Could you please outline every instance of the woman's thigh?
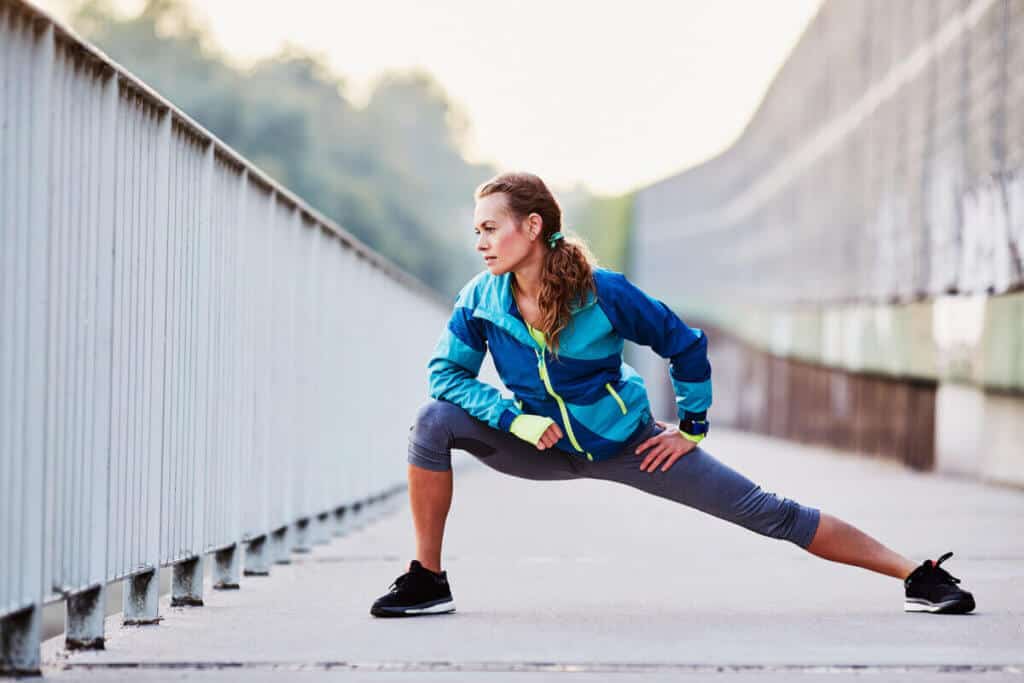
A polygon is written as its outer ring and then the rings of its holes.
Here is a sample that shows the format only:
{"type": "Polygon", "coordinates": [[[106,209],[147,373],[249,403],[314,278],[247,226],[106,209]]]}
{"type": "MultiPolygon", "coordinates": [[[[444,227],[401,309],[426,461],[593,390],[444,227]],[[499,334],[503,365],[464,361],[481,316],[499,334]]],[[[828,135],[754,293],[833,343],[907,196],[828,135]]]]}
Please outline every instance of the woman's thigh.
{"type": "Polygon", "coordinates": [[[581,474],[571,460],[571,456],[556,449],[540,450],[510,433],[492,428],[484,422],[473,417],[457,404],[439,400],[430,400],[419,409],[409,435],[408,462],[435,471],[451,470],[451,450],[456,449],[468,452],[489,467],[508,475],[534,480],[564,480],[580,478],[581,474]]]}
{"type": "Polygon", "coordinates": [[[632,448],[610,459],[590,464],[586,474],[594,478],[618,482],[685,505],[739,525],[762,535],[787,540],[805,548],[812,540],[819,521],[820,511],[764,490],[757,484],[719,460],[699,446],[679,459],[666,471],[656,469],[652,472],[640,471],[645,452],[634,454],[632,448]]]}

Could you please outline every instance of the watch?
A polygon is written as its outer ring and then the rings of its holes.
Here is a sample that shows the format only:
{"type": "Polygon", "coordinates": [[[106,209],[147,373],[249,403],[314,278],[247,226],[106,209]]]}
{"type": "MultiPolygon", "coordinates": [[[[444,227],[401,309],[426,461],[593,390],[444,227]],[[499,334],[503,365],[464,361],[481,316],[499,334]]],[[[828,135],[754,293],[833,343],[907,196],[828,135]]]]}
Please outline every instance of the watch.
{"type": "Polygon", "coordinates": [[[710,423],[705,416],[699,416],[699,420],[691,415],[679,421],[679,430],[683,437],[692,442],[698,443],[704,439],[709,431],[710,423]]]}

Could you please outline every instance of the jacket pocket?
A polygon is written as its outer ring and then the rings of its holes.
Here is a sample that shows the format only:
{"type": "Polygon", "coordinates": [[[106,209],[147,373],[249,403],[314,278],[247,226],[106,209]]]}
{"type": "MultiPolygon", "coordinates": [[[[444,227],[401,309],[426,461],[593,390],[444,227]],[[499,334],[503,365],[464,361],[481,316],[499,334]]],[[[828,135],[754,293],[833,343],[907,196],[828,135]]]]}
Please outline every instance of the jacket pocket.
{"type": "Polygon", "coordinates": [[[607,390],[615,400],[618,404],[623,415],[627,415],[628,410],[625,404],[617,392],[613,388],[610,383],[606,383],[605,386],[607,390]]]}

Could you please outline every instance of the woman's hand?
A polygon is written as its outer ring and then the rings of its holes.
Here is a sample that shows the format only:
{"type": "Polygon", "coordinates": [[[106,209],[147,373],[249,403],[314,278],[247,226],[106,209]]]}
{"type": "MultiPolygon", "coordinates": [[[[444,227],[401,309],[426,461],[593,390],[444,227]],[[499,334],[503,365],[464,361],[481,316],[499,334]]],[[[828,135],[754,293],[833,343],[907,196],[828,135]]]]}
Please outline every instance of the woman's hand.
{"type": "Polygon", "coordinates": [[[535,448],[542,450],[553,446],[562,438],[563,434],[558,424],[552,423],[546,430],[537,443],[535,448]]]}
{"type": "Polygon", "coordinates": [[[511,433],[532,444],[539,450],[550,448],[562,438],[563,434],[559,426],[550,418],[542,416],[529,414],[519,414],[513,421],[510,426],[511,433]]]}
{"type": "Polygon", "coordinates": [[[694,449],[698,445],[684,438],[676,426],[659,421],[655,422],[665,429],[658,434],[649,438],[638,445],[635,452],[638,456],[645,448],[652,447],[646,455],[640,465],[640,470],[652,472],[664,462],[661,471],[666,471],[681,457],[694,449]]]}

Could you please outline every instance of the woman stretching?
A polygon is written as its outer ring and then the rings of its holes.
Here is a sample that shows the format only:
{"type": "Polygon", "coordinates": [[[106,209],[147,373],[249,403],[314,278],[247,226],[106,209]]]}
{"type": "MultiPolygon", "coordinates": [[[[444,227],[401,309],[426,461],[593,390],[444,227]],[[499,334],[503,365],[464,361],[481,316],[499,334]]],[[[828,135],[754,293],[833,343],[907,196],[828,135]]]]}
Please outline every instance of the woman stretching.
{"type": "Polygon", "coordinates": [[[960,581],[938,566],[953,553],[918,565],[836,517],[768,492],[698,446],[708,433],[707,411],[712,399],[706,335],[682,322],[666,305],[648,296],[621,274],[597,267],[584,242],[561,235],[561,208],[541,179],[525,172],[499,175],[477,188],[474,227],[486,268],[463,287],[429,363],[431,399],[420,408],[409,435],[408,479],[418,556],[370,608],[374,616],[393,617],[454,612],[455,608],[441,554],[443,532],[452,497],[451,449],[465,450],[500,472],[531,480],[599,479],[617,482],[687,505],[766,536],[787,540],[820,557],[868,569],[904,580],[906,612],[965,613],[976,607],[972,595],[956,586],[960,581]],[[642,377],[622,359],[623,339],[649,346],[668,361],[680,421],[677,427],[653,419],[642,377]],[[514,401],[476,378],[487,349],[503,382],[515,395],[514,401]]]}

